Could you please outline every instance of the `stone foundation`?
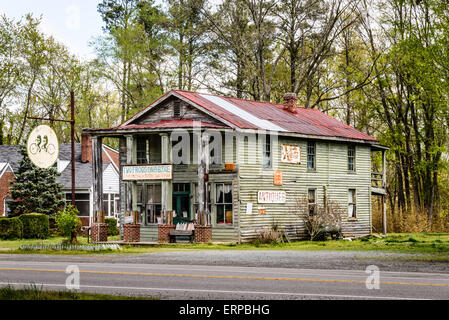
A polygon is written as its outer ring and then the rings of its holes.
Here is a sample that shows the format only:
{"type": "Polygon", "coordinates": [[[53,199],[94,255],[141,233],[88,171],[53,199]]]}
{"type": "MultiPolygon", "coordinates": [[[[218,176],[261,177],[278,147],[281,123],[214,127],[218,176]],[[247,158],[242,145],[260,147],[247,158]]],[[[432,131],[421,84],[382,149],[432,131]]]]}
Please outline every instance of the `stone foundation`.
{"type": "Polygon", "coordinates": [[[107,238],[108,226],[107,224],[92,224],[91,229],[91,241],[92,243],[103,242],[107,242],[107,238]]]}
{"type": "Polygon", "coordinates": [[[123,236],[123,240],[125,243],[140,242],[140,232],[141,226],[138,224],[125,224],[124,227],[123,236]]]}

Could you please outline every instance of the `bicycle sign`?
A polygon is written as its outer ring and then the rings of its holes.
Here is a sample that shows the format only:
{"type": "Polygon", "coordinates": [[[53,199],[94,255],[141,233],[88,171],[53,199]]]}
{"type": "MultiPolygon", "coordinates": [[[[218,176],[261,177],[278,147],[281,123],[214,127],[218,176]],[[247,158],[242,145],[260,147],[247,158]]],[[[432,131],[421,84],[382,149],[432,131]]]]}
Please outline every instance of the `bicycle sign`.
{"type": "Polygon", "coordinates": [[[38,167],[43,169],[47,169],[53,166],[57,160],[59,155],[59,145],[58,140],[56,134],[53,129],[46,125],[42,125],[35,128],[31,133],[28,139],[27,147],[28,155],[31,161],[38,167]]]}

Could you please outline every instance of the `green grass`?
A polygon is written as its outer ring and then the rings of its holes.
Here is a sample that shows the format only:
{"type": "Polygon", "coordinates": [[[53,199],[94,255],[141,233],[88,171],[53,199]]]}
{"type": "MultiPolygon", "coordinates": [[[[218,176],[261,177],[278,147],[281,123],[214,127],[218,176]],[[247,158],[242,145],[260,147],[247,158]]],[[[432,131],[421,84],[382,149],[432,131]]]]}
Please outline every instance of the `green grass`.
{"type": "Polygon", "coordinates": [[[155,298],[147,297],[149,298],[118,296],[107,295],[101,294],[96,294],[84,293],[73,291],[47,291],[42,288],[33,284],[23,289],[15,289],[10,286],[0,288],[0,300],[155,300],[155,298]]]}
{"type": "MultiPolygon", "coordinates": [[[[59,237],[53,238],[46,240],[30,240],[0,241],[0,253],[39,254],[46,254],[71,255],[78,254],[87,255],[110,254],[114,255],[119,254],[138,254],[159,252],[180,251],[213,250],[279,250],[312,251],[332,250],[343,251],[380,251],[406,253],[415,253],[445,255],[449,255],[449,234],[428,234],[391,234],[385,238],[379,238],[373,237],[349,241],[345,240],[318,242],[304,241],[285,243],[260,244],[256,243],[232,244],[173,244],[157,245],[135,246],[122,246],[123,251],[84,252],[72,251],[68,252],[46,251],[26,252],[18,250],[20,245],[25,244],[33,245],[48,244],[59,244],[64,239],[59,237]]],[[[80,243],[88,243],[85,238],[79,237],[80,243]]],[[[119,240],[119,237],[110,237],[109,240],[119,240]]]]}

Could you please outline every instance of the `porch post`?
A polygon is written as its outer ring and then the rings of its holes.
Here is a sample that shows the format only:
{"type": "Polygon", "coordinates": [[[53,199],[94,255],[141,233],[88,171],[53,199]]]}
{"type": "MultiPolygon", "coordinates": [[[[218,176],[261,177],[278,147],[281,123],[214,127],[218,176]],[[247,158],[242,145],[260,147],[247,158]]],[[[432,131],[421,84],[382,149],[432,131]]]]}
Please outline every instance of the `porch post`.
{"type": "MultiPolygon", "coordinates": [[[[127,182],[127,189],[126,216],[134,216],[134,224],[138,224],[137,199],[137,184],[134,180],[133,182],[127,182]]],[[[136,164],[136,156],[134,139],[135,138],[131,135],[126,136],[127,158],[127,165],[132,165],[136,164]]]]}
{"type": "Polygon", "coordinates": [[[99,223],[104,223],[104,215],[103,188],[103,172],[102,149],[102,137],[92,136],[92,159],[93,181],[93,185],[94,217],[94,222],[99,223]]]}
{"type": "MultiPolygon", "coordinates": [[[[171,212],[173,209],[173,201],[172,197],[173,191],[173,185],[171,180],[169,181],[162,181],[162,213],[163,224],[167,224],[167,212],[171,212]]],[[[167,133],[160,134],[161,138],[161,156],[162,164],[171,164],[172,161],[171,156],[172,151],[170,135],[167,133]]]]}
{"type": "Polygon", "coordinates": [[[209,214],[210,213],[206,214],[206,183],[205,178],[209,171],[209,158],[210,160],[209,144],[210,138],[208,134],[204,133],[201,136],[199,155],[200,153],[200,159],[198,167],[198,215],[199,225],[209,225],[211,221],[209,214]]]}

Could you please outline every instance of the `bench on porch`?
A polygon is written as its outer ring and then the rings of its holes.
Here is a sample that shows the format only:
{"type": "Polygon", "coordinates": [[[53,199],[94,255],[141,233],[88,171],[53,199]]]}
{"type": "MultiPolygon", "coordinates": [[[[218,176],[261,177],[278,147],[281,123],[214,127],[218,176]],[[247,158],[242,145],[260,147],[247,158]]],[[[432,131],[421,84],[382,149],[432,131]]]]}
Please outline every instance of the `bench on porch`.
{"type": "Polygon", "coordinates": [[[192,223],[188,224],[179,224],[177,225],[175,230],[171,230],[170,233],[170,243],[176,243],[177,236],[178,237],[188,237],[191,243],[194,243],[195,235],[194,225],[195,224],[192,223]]]}

